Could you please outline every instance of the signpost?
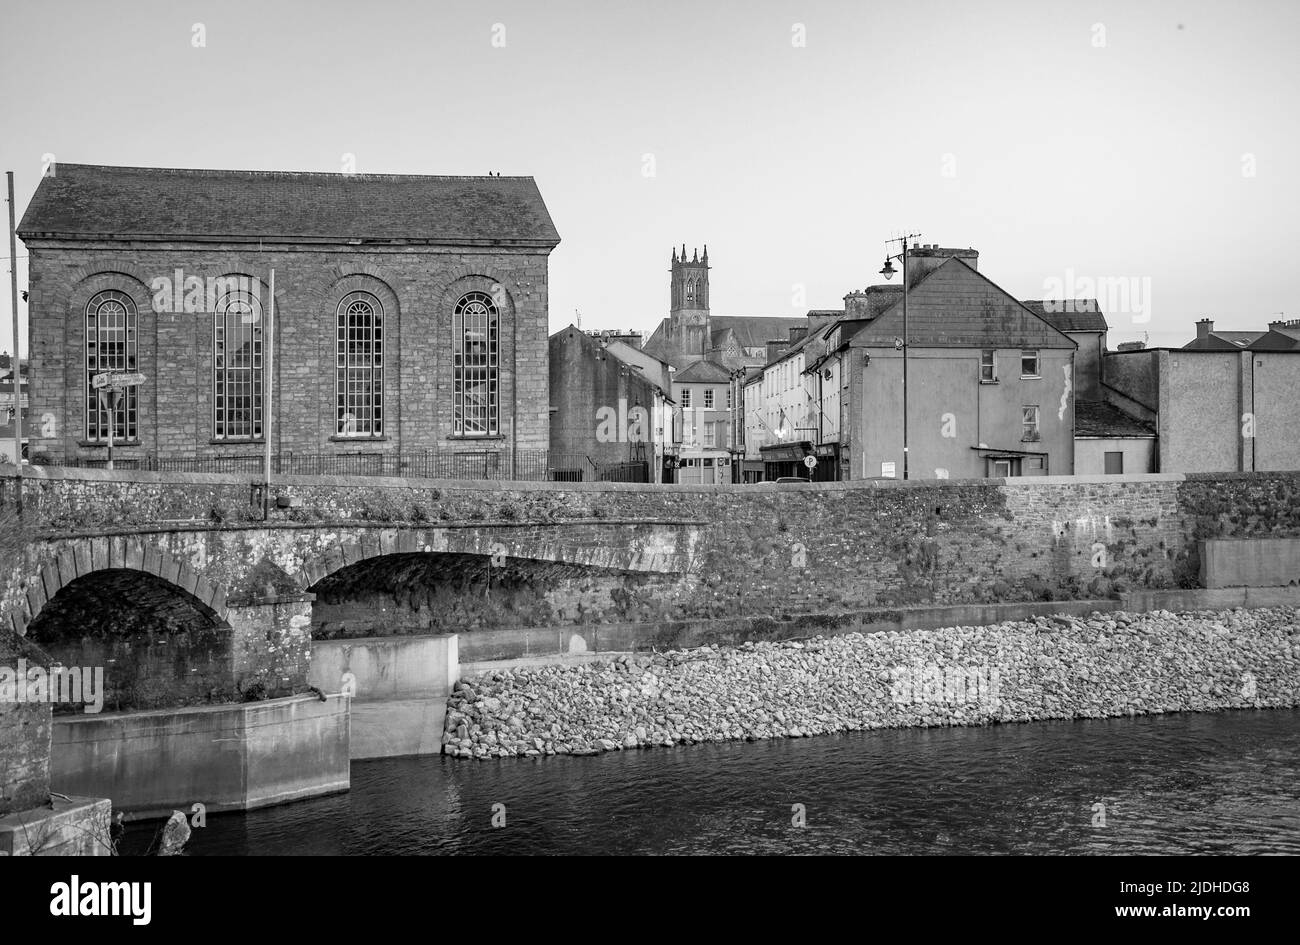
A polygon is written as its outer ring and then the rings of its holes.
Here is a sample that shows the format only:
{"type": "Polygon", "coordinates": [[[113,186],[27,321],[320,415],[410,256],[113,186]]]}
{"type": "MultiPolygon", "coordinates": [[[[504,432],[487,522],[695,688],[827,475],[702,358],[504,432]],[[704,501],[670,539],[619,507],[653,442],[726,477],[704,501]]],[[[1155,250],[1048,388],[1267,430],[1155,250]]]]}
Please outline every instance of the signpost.
{"type": "Polygon", "coordinates": [[[114,447],[115,417],[117,407],[123,391],[127,389],[145,383],[145,375],[138,373],[115,373],[109,372],[95,375],[92,379],[92,388],[98,391],[100,400],[108,410],[107,467],[110,470],[114,469],[113,451],[114,447]]]}
{"type": "Polygon", "coordinates": [[[803,458],[803,463],[809,471],[808,477],[811,482],[812,477],[812,473],[818,463],[816,456],[812,455],[808,455],[803,458]]]}

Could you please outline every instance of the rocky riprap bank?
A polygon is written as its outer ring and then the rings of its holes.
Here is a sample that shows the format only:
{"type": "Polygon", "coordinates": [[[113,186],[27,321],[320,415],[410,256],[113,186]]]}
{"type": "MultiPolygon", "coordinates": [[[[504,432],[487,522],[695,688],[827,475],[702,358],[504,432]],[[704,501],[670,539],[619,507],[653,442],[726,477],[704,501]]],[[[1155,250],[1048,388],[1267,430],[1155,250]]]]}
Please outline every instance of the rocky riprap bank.
{"type": "Polygon", "coordinates": [[[490,672],[458,683],[449,699],[443,752],[473,758],[574,754],[711,741],[803,736],[879,728],[968,725],[1047,719],[1096,718],[1138,714],[1300,706],[1300,608],[1218,612],[1097,613],[1085,618],[1058,616],[984,626],[840,636],[618,657],[609,661],[490,672]]]}

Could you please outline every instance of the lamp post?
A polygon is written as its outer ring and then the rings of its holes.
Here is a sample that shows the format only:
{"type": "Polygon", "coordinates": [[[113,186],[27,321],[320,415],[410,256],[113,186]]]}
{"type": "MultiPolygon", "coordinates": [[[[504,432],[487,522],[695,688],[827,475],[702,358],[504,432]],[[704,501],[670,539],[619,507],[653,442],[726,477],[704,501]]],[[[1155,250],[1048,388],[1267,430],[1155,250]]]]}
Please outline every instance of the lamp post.
{"type": "Polygon", "coordinates": [[[902,309],[903,317],[903,337],[896,341],[896,346],[902,350],[903,360],[903,387],[902,391],[903,409],[903,480],[909,479],[909,437],[908,414],[908,353],[909,343],[908,320],[908,272],[907,259],[909,247],[909,240],[919,238],[921,233],[910,233],[898,238],[885,241],[887,245],[896,242],[902,242],[902,252],[892,256],[887,253],[885,263],[880,272],[888,281],[896,271],[892,265],[892,259],[902,259],[903,289],[902,309]]]}

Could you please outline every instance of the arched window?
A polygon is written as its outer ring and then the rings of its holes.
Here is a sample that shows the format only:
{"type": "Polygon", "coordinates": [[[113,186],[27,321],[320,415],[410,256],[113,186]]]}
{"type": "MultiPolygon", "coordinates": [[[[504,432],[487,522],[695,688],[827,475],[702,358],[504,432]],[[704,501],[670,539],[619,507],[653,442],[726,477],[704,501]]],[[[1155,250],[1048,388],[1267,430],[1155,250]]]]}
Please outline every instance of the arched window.
{"type": "Polygon", "coordinates": [[[97,443],[107,440],[111,421],[114,440],[134,440],[138,438],[138,388],[130,387],[123,389],[111,419],[107,402],[93,386],[94,375],[109,372],[134,373],[137,369],[137,308],[131,297],[121,291],[109,290],[95,294],[87,304],[85,344],[86,356],[86,439],[97,443]]]}
{"type": "Polygon", "coordinates": [[[214,312],[214,438],[220,440],[253,440],[263,437],[263,331],[262,308],[257,294],[247,287],[227,291],[217,301],[214,312]]]}
{"type": "Polygon", "coordinates": [[[336,383],[336,434],[342,436],[380,436],[383,431],[383,308],[377,297],[364,292],[353,292],[341,299],[337,311],[336,383]]]}
{"type": "Polygon", "coordinates": [[[453,315],[454,376],[453,393],[453,432],[457,435],[495,435],[499,432],[498,377],[498,310],[491,296],[481,292],[469,292],[456,304],[453,315]]]}

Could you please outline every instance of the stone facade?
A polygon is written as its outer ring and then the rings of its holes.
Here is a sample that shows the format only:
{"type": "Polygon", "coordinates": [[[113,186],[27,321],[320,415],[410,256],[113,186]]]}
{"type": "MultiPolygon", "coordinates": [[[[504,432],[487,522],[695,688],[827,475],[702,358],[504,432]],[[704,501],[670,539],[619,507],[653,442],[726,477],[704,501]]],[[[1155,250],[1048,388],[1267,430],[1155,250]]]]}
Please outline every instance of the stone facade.
{"type": "MultiPolygon", "coordinates": [[[[113,291],[136,309],[135,370],[142,374],[136,435],[114,444],[125,465],[151,453],[166,457],[238,457],[250,463],[266,449],[259,430],[238,439],[217,423],[218,327],[226,287],[244,286],[268,313],[270,272],[275,272],[274,317],[247,316],[273,335],[271,447],[276,454],[346,454],[509,453],[548,448],[547,261],[558,239],[548,218],[520,224],[483,218],[518,205],[545,218],[545,209],[530,179],[424,178],[370,175],[339,185],[340,175],[277,175],[252,172],[156,171],[160,188],[183,188],[179,221],[143,210],[142,232],[113,237],[85,232],[119,190],[154,178],[139,169],[60,167],[58,180],[44,179],[19,229],[30,255],[31,384],[31,456],[88,461],[106,459],[106,444],[88,431],[87,305],[101,292],[113,291]],[[457,433],[454,423],[454,307],[469,293],[482,293],[497,308],[497,431],[484,434],[457,433]],[[382,308],[379,401],[383,424],[378,432],[349,430],[339,418],[340,307],[351,293],[363,293],[382,308]],[[304,232],[324,218],[342,234],[289,236],[261,211],[262,194],[297,193],[304,187],[321,189],[318,213],[309,204],[296,224],[304,232]],[[404,214],[403,199],[437,201],[451,187],[457,197],[439,224],[404,214]],[[233,233],[214,219],[224,208],[202,209],[216,199],[249,205],[247,230],[233,233]],[[81,177],[111,191],[108,197],[76,189],[81,177]]],[[[239,336],[233,334],[226,355],[235,364],[239,336]]]]}
{"type": "Polygon", "coordinates": [[[209,312],[152,312],[151,280],[180,270],[199,277],[246,276],[263,290],[268,271],[276,269],[273,450],[305,453],[544,450],[548,447],[547,256],[539,253],[357,253],[341,249],[305,251],[300,247],[267,247],[259,256],[234,245],[218,248],[174,244],[131,251],[124,259],[120,248],[38,247],[30,245],[33,384],[31,453],[103,460],[107,445],[85,442],[85,307],[100,290],[115,289],[131,296],[139,314],[138,364],[147,379],[140,392],[138,441],[120,444],[115,456],[128,460],[142,454],[222,456],[254,456],[263,448],[260,442],[219,442],[213,438],[213,315],[209,312]],[[344,296],[360,288],[385,301],[388,354],[384,380],[387,414],[382,437],[339,437],[335,428],[335,309],[344,296]],[[452,305],[468,291],[494,292],[503,300],[500,329],[501,433],[492,437],[456,437],[452,431],[452,305]]]}

